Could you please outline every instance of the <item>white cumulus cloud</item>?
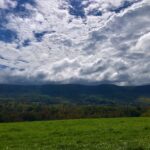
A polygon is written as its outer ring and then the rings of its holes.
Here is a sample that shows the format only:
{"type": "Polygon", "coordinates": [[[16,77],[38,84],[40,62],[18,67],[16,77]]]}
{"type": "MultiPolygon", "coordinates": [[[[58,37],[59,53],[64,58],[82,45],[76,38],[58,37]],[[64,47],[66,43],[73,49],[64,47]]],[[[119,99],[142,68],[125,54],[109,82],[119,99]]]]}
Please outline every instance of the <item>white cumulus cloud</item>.
{"type": "MultiPolygon", "coordinates": [[[[30,15],[23,17],[14,13],[8,13],[6,17],[8,21],[5,26],[9,30],[13,31],[17,34],[17,38],[10,43],[4,41],[0,41],[0,83],[49,83],[53,82],[66,83],[81,83],[85,84],[100,83],[111,83],[121,85],[135,85],[150,84],[150,17],[150,0],[129,0],[127,4],[125,0],[100,0],[83,0],[81,3],[83,10],[85,16],[75,15],[77,12],[71,14],[69,9],[72,7],[68,0],[53,0],[53,2],[48,0],[35,0],[36,6],[29,3],[24,4],[24,8],[30,12],[30,15]],[[95,11],[100,13],[95,15],[95,11]]],[[[7,6],[3,0],[0,0],[0,8],[15,7],[17,3],[14,5],[10,3],[15,1],[8,0],[11,5],[7,6]]]]}

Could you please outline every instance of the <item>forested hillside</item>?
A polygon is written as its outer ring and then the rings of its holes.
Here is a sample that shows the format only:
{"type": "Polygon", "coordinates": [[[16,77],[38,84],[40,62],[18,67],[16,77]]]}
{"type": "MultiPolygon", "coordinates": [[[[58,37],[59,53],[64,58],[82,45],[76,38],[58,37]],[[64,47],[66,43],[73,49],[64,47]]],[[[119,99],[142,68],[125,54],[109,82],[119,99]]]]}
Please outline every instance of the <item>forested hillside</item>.
{"type": "Polygon", "coordinates": [[[125,104],[123,103],[130,104],[140,103],[144,102],[149,103],[150,93],[150,87],[149,85],[145,86],[129,87],[125,86],[124,87],[112,85],[97,85],[93,86],[81,85],[73,85],[69,84],[67,85],[33,85],[35,86],[29,85],[0,85],[0,100],[8,100],[23,101],[40,102],[52,104],[68,103],[79,104],[98,104],[102,105],[102,104],[106,105],[115,104],[125,104]]]}
{"type": "Polygon", "coordinates": [[[113,85],[100,85],[96,86],[76,85],[33,85],[35,86],[27,85],[0,85],[0,122],[19,121],[41,120],[62,119],[85,118],[113,117],[129,117],[150,116],[150,86],[130,87],[121,87],[113,85]]]}

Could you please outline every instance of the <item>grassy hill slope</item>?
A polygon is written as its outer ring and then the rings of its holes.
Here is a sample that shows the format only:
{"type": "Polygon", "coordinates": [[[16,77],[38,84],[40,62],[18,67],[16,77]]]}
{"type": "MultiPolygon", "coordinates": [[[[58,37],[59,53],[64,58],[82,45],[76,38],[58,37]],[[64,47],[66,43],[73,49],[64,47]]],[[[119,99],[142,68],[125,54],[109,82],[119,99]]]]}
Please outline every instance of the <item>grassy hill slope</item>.
{"type": "Polygon", "coordinates": [[[41,150],[150,150],[150,144],[149,140],[150,138],[150,118],[117,118],[115,119],[92,119],[78,120],[58,121],[36,122],[14,123],[8,123],[0,124],[0,149],[3,150],[34,150],[32,149],[41,150]]]}

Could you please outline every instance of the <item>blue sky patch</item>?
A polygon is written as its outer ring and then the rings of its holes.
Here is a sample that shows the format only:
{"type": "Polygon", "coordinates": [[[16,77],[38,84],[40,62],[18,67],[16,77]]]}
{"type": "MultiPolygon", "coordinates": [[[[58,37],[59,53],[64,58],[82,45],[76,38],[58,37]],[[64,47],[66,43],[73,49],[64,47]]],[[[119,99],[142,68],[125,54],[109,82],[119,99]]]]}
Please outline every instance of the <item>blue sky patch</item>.
{"type": "Polygon", "coordinates": [[[0,29],[0,41],[3,41],[7,43],[11,43],[12,42],[16,39],[17,39],[17,33],[14,31],[7,29],[3,28],[5,29],[1,28],[0,29]]]}
{"type": "Polygon", "coordinates": [[[76,16],[74,17],[78,17],[85,18],[85,14],[84,7],[82,4],[82,1],[80,0],[69,0],[69,12],[70,14],[76,16]]]}
{"type": "Polygon", "coordinates": [[[26,17],[30,15],[31,13],[31,11],[27,9],[26,9],[24,5],[27,4],[29,4],[35,6],[36,4],[35,0],[18,0],[17,3],[18,1],[16,8],[12,9],[11,11],[17,15],[21,16],[22,17],[26,17]]]}
{"type": "MultiPolygon", "coordinates": [[[[0,9],[0,41],[1,41],[5,42],[10,43],[14,40],[17,39],[17,34],[16,32],[6,28],[6,26],[9,21],[7,17],[10,14],[15,14],[17,17],[17,15],[23,18],[25,17],[29,17],[32,12],[25,7],[25,3],[26,5],[27,3],[35,6],[36,4],[35,0],[17,0],[17,6],[15,8],[11,8],[10,6],[10,8],[0,9]]],[[[28,43],[30,42],[26,41],[24,43],[25,46],[29,44],[28,43]]]]}
{"type": "Polygon", "coordinates": [[[7,15],[12,14],[18,15],[18,16],[22,17],[26,17],[30,16],[31,12],[32,14],[31,10],[29,10],[25,7],[25,3],[26,5],[27,3],[32,5],[35,6],[36,6],[36,4],[35,0],[17,0],[17,6],[14,8],[10,8],[12,7],[3,9],[1,7],[0,12],[0,27],[8,22],[7,17],[7,15]]]}
{"type": "Polygon", "coordinates": [[[43,31],[43,32],[34,33],[34,35],[37,41],[40,42],[42,41],[44,35],[48,33],[47,31],[43,31]]]}
{"type": "Polygon", "coordinates": [[[95,16],[102,16],[102,12],[99,10],[94,9],[94,10],[88,12],[88,15],[95,16]]]}
{"type": "Polygon", "coordinates": [[[35,0],[17,0],[19,6],[20,5],[28,3],[32,5],[36,5],[36,4],[35,0]]]}
{"type": "Polygon", "coordinates": [[[29,39],[25,39],[27,40],[24,40],[23,44],[22,42],[23,47],[29,46],[31,42],[29,39]]]}
{"type": "Polygon", "coordinates": [[[142,0],[138,0],[135,2],[136,1],[133,2],[129,1],[125,1],[122,3],[123,4],[118,7],[116,8],[111,8],[111,12],[112,11],[116,13],[119,13],[123,10],[131,6],[135,3],[140,2],[142,0]]]}
{"type": "Polygon", "coordinates": [[[4,27],[6,23],[7,25],[8,21],[6,17],[8,12],[6,10],[2,9],[0,9],[0,28],[4,27]]]}

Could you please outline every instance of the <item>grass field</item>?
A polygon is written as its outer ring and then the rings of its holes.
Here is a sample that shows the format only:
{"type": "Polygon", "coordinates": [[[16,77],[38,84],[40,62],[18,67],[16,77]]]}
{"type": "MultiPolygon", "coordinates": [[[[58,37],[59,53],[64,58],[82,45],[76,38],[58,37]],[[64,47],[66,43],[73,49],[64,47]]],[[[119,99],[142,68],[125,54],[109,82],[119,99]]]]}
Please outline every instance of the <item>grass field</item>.
{"type": "Polygon", "coordinates": [[[150,150],[150,118],[119,118],[115,119],[89,119],[57,121],[34,122],[16,123],[4,123],[0,124],[0,150],[150,150]]]}

